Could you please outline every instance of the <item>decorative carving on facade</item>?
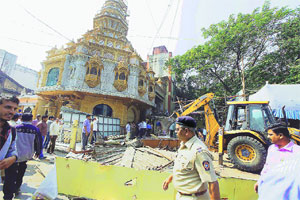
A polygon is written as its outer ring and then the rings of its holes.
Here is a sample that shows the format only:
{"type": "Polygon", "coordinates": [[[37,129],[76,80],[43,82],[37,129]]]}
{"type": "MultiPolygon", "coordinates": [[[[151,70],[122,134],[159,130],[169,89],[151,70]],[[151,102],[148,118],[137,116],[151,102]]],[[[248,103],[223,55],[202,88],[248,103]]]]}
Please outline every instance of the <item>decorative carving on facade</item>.
{"type": "Polygon", "coordinates": [[[147,78],[149,80],[148,95],[149,100],[152,101],[155,97],[155,79],[154,75],[155,73],[151,67],[149,67],[147,71],[148,72],[147,75],[148,75],[147,78]]]}
{"type": "Polygon", "coordinates": [[[138,86],[138,92],[140,96],[144,96],[144,95],[146,92],[146,71],[142,70],[139,75],[138,86]]]}
{"type": "Polygon", "coordinates": [[[71,108],[77,110],[79,109],[79,103],[73,101],[69,101],[67,105],[66,103],[66,107],[71,108]]]}
{"type": "Polygon", "coordinates": [[[154,84],[150,84],[148,88],[148,97],[151,102],[155,97],[155,89],[154,91],[155,85],[154,84]]]}
{"type": "Polygon", "coordinates": [[[100,84],[101,76],[101,70],[103,70],[103,65],[101,59],[96,55],[94,55],[94,56],[90,58],[88,62],[86,64],[86,70],[85,81],[88,85],[89,87],[93,88],[100,84]]]}
{"type": "Polygon", "coordinates": [[[118,65],[116,66],[114,70],[115,74],[114,87],[120,92],[126,90],[128,86],[128,76],[130,72],[128,66],[127,62],[123,61],[120,61],[118,65]]]}

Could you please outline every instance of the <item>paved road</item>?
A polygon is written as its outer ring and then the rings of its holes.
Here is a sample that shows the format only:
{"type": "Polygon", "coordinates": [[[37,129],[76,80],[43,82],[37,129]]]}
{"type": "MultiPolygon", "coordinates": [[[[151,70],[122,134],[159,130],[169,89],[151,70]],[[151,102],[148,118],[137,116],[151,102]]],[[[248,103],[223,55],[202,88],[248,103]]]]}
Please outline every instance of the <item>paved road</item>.
{"type": "MultiPolygon", "coordinates": [[[[45,156],[47,156],[47,158],[43,160],[31,160],[27,162],[28,167],[27,168],[25,175],[23,179],[23,184],[21,187],[21,194],[14,199],[19,200],[23,200],[27,199],[31,197],[42,182],[44,179],[44,175],[46,176],[51,169],[53,169],[55,156],[62,156],[65,154],[57,152],[56,151],[56,155],[50,155],[46,153],[45,156]]],[[[4,198],[3,197],[3,194],[2,189],[3,185],[1,182],[0,187],[0,199],[4,198]]],[[[60,195],[57,199],[62,200],[68,199],[67,197],[63,196],[60,195]]]]}

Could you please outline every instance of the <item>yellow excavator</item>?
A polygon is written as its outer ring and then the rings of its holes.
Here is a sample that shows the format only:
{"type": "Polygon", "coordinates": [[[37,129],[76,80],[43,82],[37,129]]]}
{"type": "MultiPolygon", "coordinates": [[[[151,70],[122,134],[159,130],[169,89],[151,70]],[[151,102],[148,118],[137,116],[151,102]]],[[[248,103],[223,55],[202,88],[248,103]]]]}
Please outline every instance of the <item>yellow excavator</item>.
{"type": "MultiPolygon", "coordinates": [[[[204,108],[206,131],[207,129],[207,134],[205,142],[211,151],[218,151],[221,156],[226,150],[230,160],[235,166],[237,168],[244,171],[253,172],[257,172],[261,170],[265,162],[268,146],[271,144],[267,137],[266,128],[274,123],[278,123],[275,119],[270,109],[268,101],[238,101],[228,102],[228,111],[225,126],[221,128],[216,118],[214,113],[210,107],[209,102],[213,99],[214,95],[213,93],[209,93],[200,97],[191,103],[183,106],[181,113],[176,112],[177,117],[191,114],[203,106],[204,108]]],[[[294,142],[300,144],[300,130],[292,128],[288,128],[291,134],[291,137],[294,142]]]]}

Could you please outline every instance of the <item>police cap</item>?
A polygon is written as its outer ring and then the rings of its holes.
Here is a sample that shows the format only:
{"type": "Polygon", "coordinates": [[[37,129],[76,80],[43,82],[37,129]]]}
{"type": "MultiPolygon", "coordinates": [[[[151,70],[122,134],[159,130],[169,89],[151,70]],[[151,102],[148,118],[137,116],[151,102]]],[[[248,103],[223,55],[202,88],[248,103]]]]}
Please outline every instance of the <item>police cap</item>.
{"type": "Polygon", "coordinates": [[[182,117],[178,117],[176,121],[176,125],[177,124],[188,127],[193,128],[197,127],[196,126],[196,122],[195,119],[189,116],[180,116],[182,117]]]}

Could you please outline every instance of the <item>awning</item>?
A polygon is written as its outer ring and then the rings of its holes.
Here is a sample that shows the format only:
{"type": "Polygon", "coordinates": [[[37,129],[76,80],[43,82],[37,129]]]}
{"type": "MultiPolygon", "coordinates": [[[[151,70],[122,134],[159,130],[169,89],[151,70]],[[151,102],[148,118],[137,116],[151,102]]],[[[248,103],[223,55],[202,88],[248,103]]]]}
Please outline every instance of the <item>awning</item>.
{"type": "Polygon", "coordinates": [[[279,118],[283,118],[282,107],[285,106],[286,118],[291,119],[300,120],[300,94],[299,96],[300,88],[300,84],[282,85],[270,84],[266,84],[265,86],[261,88],[258,92],[252,95],[250,95],[249,100],[252,101],[268,101],[270,102],[270,106],[272,110],[274,115],[279,118]]]}
{"type": "MultiPolygon", "coordinates": [[[[285,109],[287,119],[293,119],[300,120],[300,110],[287,110],[285,109]]],[[[282,110],[283,109],[274,109],[272,110],[274,115],[274,116],[280,118],[284,118],[284,116],[282,110]]]]}

